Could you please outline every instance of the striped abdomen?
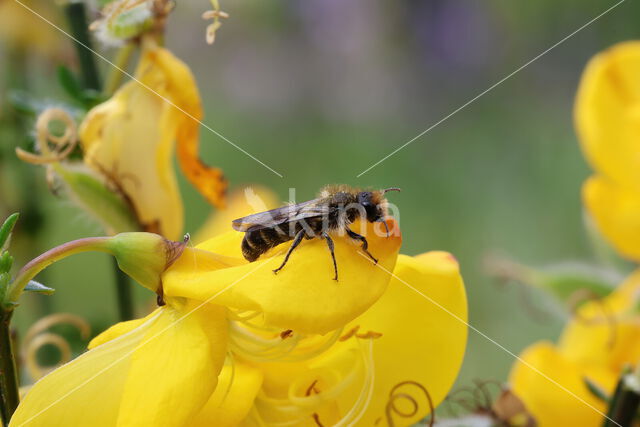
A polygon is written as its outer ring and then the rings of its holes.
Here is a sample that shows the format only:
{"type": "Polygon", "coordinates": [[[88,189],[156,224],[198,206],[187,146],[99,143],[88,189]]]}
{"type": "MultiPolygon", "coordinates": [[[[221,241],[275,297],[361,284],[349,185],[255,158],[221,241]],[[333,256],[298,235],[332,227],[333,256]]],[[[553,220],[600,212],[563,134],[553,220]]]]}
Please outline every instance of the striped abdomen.
{"type": "Polygon", "coordinates": [[[245,232],[241,247],[243,255],[248,261],[252,262],[259,258],[259,256],[266,252],[270,249],[280,244],[293,239],[293,237],[286,233],[279,232],[274,228],[265,228],[258,230],[245,232]]]}

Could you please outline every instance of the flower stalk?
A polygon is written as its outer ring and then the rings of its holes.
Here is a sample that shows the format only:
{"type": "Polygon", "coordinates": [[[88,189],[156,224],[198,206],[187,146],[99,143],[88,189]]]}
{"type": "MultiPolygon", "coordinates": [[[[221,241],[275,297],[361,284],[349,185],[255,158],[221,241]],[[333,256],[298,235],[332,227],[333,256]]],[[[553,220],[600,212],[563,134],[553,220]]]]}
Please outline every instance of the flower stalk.
{"type": "Polygon", "coordinates": [[[6,426],[14,413],[19,403],[19,390],[18,377],[13,348],[13,341],[11,336],[10,323],[12,315],[12,310],[8,310],[3,307],[0,317],[0,415],[5,426],[6,426]]]}
{"type": "Polygon", "coordinates": [[[612,399],[610,403],[609,410],[602,427],[627,426],[631,426],[638,415],[640,407],[640,364],[633,373],[624,373],[621,377],[617,385],[612,399]]]}
{"type": "Polygon", "coordinates": [[[85,88],[97,91],[101,91],[101,84],[93,52],[91,50],[91,40],[89,34],[86,13],[86,8],[84,2],[71,0],[63,7],[69,23],[71,33],[75,39],[74,43],[79,61],[83,84],[85,88]]]}

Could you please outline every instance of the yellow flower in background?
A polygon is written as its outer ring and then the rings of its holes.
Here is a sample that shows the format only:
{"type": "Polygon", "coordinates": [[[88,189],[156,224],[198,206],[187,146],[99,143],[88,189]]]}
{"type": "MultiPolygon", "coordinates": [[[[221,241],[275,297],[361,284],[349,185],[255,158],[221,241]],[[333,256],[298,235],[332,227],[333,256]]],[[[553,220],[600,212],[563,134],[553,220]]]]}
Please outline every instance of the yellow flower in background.
{"type": "Polygon", "coordinates": [[[578,136],[585,156],[597,173],[583,184],[583,202],[602,233],[622,255],[640,261],[640,82],[638,78],[640,71],[640,41],[629,41],[617,45],[595,56],[586,67],[578,90],[575,108],[575,119],[578,136]]]}
{"type": "MultiPolygon", "coordinates": [[[[43,23],[39,17],[14,0],[0,0],[0,43],[9,45],[50,58],[63,55],[64,49],[60,32],[50,25],[43,23]]],[[[29,7],[38,10],[44,15],[55,21],[55,17],[58,12],[51,2],[38,0],[20,0],[29,7]]]]}
{"type": "Polygon", "coordinates": [[[636,366],[640,361],[640,314],[637,309],[640,298],[640,270],[638,270],[606,298],[587,302],[582,305],[567,325],[557,345],[547,342],[539,342],[526,349],[520,356],[524,362],[518,362],[513,366],[509,380],[515,394],[522,399],[540,427],[564,425],[601,426],[603,417],[600,413],[606,413],[607,403],[594,395],[587,387],[587,380],[611,395],[625,365],[636,366]],[[559,385],[553,383],[525,364],[533,366],[559,385]],[[578,397],[573,396],[560,387],[565,388],[578,397]]]}
{"type": "Polygon", "coordinates": [[[192,240],[197,244],[201,243],[209,239],[213,236],[217,236],[223,234],[231,229],[230,225],[233,220],[256,213],[273,209],[281,205],[278,196],[269,189],[258,185],[237,189],[231,192],[228,197],[228,208],[214,211],[207,219],[194,236],[192,236],[192,240]]]}
{"type": "Polygon", "coordinates": [[[167,50],[146,39],[135,75],[136,81],[130,81],[120,88],[112,98],[89,111],[79,130],[79,135],[85,154],[85,160],[94,170],[103,175],[129,200],[136,212],[139,220],[145,230],[158,232],[172,239],[176,239],[182,234],[183,220],[183,209],[173,165],[173,155],[176,141],[179,161],[187,177],[215,206],[222,206],[227,183],[220,170],[206,167],[198,158],[199,121],[202,116],[202,108],[195,81],[188,67],[167,50]]]}

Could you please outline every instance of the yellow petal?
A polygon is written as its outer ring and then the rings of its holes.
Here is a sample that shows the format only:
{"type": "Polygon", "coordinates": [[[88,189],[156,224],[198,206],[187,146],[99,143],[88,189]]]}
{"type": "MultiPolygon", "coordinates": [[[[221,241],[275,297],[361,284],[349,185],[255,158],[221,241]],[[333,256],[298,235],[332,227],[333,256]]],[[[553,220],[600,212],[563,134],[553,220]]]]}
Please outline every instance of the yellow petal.
{"type": "Polygon", "coordinates": [[[200,243],[231,230],[231,224],[233,220],[252,214],[276,208],[279,204],[278,196],[267,188],[259,186],[254,186],[235,190],[229,195],[227,207],[222,210],[217,210],[211,214],[204,224],[198,231],[193,238],[194,243],[200,243]]]}
{"type": "Polygon", "coordinates": [[[247,416],[254,402],[255,397],[262,383],[262,372],[256,368],[239,360],[235,360],[232,364],[226,364],[218,377],[218,387],[198,414],[188,425],[195,427],[200,426],[205,427],[214,425],[217,427],[236,426],[247,416]]]}
{"type": "Polygon", "coordinates": [[[178,239],[182,233],[183,219],[183,209],[173,166],[173,156],[175,141],[179,138],[197,139],[197,122],[186,114],[197,118],[201,116],[200,101],[192,74],[186,65],[172,55],[167,49],[148,47],[143,51],[135,76],[140,83],[133,81],[127,83],[109,100],[93,108],[87,115],[78,132],[85,152],[85,161],[95,170],[107,178],[116,189],[124,193],[132,203],[140,222],[147,231],[156,231],[173,240],[178,239]]]}
{"type": "Polygon", "coordinates": [[[176,308],[167,305],[158,310],[142,324],[127,333],[96,347],[38,381],[27,394],[12,419],[11,425],[62,426],[78,425],[113,426],[183,425],[197,413],[208,399],[215,388],[226,350],[226,315],[222,307],[205,306],[193,311],[196,306],[191,304],[176,308]]]}
{"type": "Polygon", "coordinates": [[[640,192],[640,81],[637,77],[640,73],[640,41],[631,41],[618,44],[594,57],[589,63],[585,70],[578,90],[575,108],[576,127],[583,150],[590,163],[599,172],[620,185],[626,185],[640,192]]]}
{"type": "Polygon", "coordinates": [[[620,372],[625,365],[635,366],[640,360],[640,315],[637,311],[640,294],[640,270],[636,270],[627,280],[601,301],[590,301],[579,308],[577,315],[568,324],[563,332],[560,342],[559,347],[566,358],[577,362],[609,368],[615,372],[620,372]]]}
{"type": "Polygon", "coordinates": [[[587,378],[608,392],[612,392],[617,380],[616,374],[609,370],[596,367],[586,367],[570,361],[563,356],[550,343],[543,342],[532,345],[521,354],[522,360],[540,371],[552,380],[552,382],[521,362],[516,362],[511,372],[509,381],[515,394],[522,399],[529,412],[535,417],[539,427],[550,427],[574,425],[584,427],[601,426],[606,408],[606,404],[594,396],[586,387],[584,378],[587,378]],[[560,387],[570,391],[574,396],[560,387]]]}
{"type": "MultiPolygon", "coordinates": [[[[202,301],[209,301],[240,310],[254,310],[263,313],[265,324],[304,333],[325,333],[343,326],[369,308],[382,294],[386,288],[390,278],[387,272],[393,270],[401,242],[399,232],[388,236],[375,234],[373,224],[368,223],[364,233],[369,241],[369,251],[379,259],[380,268],[371,262],[348,237],[334,235],[335,252],[339,273],[339,282],[334,281],[333,264],[325,241],[318,238],[303,241],[293,254],[286,266],[276,275],[272,271],[282,264],[285,252],[291,243],[284,243],[254,262],[235,267],[211,271],[197,261],[187,264],[183,262],[174,263],[163,275],[164,293],[170,296],[180,296],[202,301]]],[[[391,219],[389,223],[392,230],[396,223],[391,219]]],[[[360,230],[357,222],[352,229],[360,230]]],[[[236,248],[241,244],[238,238],[236,248]]],[[[223,235],[220,239],[229,239],[223,235]]]]}
{"type": "Polygon", "coordinates": [[[603,176],[597,175],[588,179],[583,186],[583,201],[588,211],[593,218],[598,228],[603,235],[615,248],[622,255],[635,260],[640,260],[640,191],[636,192],[616,184],[611,180],[603,176]]]}
{"type": "Polygon", "coordinates": [[[86,348],[91,349],[121,336],[141,326],[151,318],[157,315],[163,308],[158,308],[143,318],[120,322],[110,327],[92,339],[86,348]]]}
{"type": "MultiPolygon", "coordinates": [[[[421,386],[427,390],[435,406],[446,397],[457,376],[464,356],[467,338],[467,306],[466,293],[457,262],[451,254],[444,252],[429,252],[415,257],[400,255],[391,281],[384,295],[366,312],[351,324],[359,326],[359,333],[370,331],[381,333],[381,337],[374,340],[375,392],[367,410],[361,421],[363,425],[373,425],[380,418],[385,419],[385,410],[395,386],[395,395],[410,395],[419,404],[415,415],[406,418],[392,412],[395,425],[412,425],[430,413],[429,406],[421,386]]],[[[396,401],[397,406],[406,410],[412,406],[403,396],[396,401]]]]}

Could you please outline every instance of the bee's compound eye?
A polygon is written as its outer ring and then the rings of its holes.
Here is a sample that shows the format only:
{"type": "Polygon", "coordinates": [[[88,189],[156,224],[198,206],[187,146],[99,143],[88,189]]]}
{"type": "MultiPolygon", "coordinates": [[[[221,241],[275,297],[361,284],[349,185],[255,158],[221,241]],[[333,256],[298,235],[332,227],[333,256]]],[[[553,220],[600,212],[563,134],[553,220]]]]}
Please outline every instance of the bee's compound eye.
{"type": "Polygon", "coordinates": [[[372,205],[372,193],[370,192],[359,192],[357,196],[357,202],[362,205],[366,207],[372,205]]]}

